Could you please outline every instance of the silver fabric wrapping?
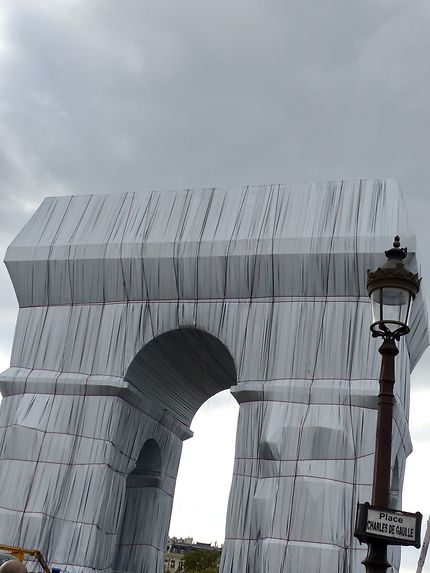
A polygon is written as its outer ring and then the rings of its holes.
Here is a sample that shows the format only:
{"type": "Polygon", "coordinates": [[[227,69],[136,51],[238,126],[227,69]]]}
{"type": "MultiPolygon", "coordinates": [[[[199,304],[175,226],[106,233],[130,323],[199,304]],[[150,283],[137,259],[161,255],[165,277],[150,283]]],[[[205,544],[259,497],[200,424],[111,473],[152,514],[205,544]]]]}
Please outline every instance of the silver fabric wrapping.
{"type": "MultiPolygon", "coordinates": [[[[370,501],[376,421],[376,401],[379,366],[378,344],[369,334],[370,309],[366,289],[366,270],[381,264],[396,232],[409,249],[408,266],[416,269],[415,240],[408,226],[399,189],[395,181],[363,181],[194,191],[47,198],[8,249],[5,261],[17,294],[19,310],[10,368],[1,375],[0,440],[0,542],[39,548],[52,564],[73,573],[115,571],[161,573],[182,442],[193,434],[188,429],[195,412],[208,397],[229,387],[240,404],[235,463],[221,566],[222,573],[358,573],[366,550],[353,537],[356,502],[370,501]]],[[[428,343],[421,295],[417,297],[412,332],[401,343],[396,368],[392,495],[392,506],[400,507],[405,461],[411,449],[408,427],[409,375],[428,343]]],[[[390,550],[395,572],[399,567],[399,550],[390,550]]]]}

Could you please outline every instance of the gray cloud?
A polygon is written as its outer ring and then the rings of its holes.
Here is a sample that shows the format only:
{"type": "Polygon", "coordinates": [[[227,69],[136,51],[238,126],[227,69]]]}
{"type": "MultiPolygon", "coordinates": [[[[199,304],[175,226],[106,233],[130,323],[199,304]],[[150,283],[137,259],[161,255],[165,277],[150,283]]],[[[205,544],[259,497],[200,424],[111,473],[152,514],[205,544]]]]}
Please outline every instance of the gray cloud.
{"type": "Polygon", "coordinates": [[[137,2],[128,0],[120,5],[112,1],[70,2],[54,8],[44,3],[8,2],[10,55],[2,60],[4,98],[9,104],[2,133],[22,172],[31,167],[36,182],[55,192],[93,192],[154,187],[172,187],[389,175],[398,176],[412,197],[424,195],[417,171],[427,137],[428,66],[428,10],[422,3],[388,2],[273,2],[263,5],[255,1],[204,3],[195,1],[137,2]]]}

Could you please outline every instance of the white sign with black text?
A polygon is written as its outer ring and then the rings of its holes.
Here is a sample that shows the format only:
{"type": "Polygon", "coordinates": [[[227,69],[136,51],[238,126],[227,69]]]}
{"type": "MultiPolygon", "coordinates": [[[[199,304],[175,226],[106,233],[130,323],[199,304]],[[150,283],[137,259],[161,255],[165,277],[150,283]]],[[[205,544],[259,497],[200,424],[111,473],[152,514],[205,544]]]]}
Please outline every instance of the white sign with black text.
{"type": "Polygon", "coordinates": [[[399,540],[412,541],[416,538],[416,527],[417,517],[413,515],[407,515],[397,512],[386,510],[373,509],[369,508],[367,513],[366,528],[366,533],[373,535],[380,535],[386,537],[391,537],[399,540]]]}

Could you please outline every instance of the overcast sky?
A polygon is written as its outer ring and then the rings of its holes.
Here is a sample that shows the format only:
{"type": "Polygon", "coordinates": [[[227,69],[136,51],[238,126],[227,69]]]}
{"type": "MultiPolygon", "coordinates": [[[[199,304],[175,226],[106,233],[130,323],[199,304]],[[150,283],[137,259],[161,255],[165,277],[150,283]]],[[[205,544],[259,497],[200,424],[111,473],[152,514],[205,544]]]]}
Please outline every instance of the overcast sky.
{"type": "MultiPolygon", "coordinates": [[[[341,179],[395,177],[400,181],[418,237],[427,299],[430,292],[430,229],[429,155],[430,145],[430,2],[424,0],[0,0],[0,245],[2,252],[45,195],[95,193],[341,179]]],[[[227,495],[230,475],[217,458],[232,459],[235,405],[224,396],[208,404],[194,426],[204,438],[197,455],[188,444],[184,456],[191,460],[178,486],[177,510],[172,522],[173,534],[222,541],[222,515],[218,508],[227,502],[216,500],[199,524],[196,497],[192,501],[191,521],[185,515],[189,479],[203,469],[197,480],[227,495]],[[229,408],[231,423],[229,446],[218,440],[208,446],[224,407],[229,408]],[[203,530],[208,514],[216,525],[214,530],[203,530]],[[202,461],[202,449],[209,452],[208,461],[202,461]]],[[[430,496],[427,488],[430,453],[428,376],[430,360],[427,354],[414,374],[411,419],[415,451],[410,459],[403,508],[430,514],[430,496]]],[[[17,303],[4,268],[0,275],[0,366],[8,366],[17,303]]],[[[407,550],[402,572],[415,571],[418,551],[407,550]]]]}

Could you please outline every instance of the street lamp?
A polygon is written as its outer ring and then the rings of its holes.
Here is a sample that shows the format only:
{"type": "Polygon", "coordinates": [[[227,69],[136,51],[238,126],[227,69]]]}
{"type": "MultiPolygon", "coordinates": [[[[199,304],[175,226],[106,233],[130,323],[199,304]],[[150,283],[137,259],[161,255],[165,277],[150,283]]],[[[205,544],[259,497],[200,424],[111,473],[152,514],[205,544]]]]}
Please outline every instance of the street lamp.
{"type": "MultiPolygon", "coordinates": [[[[407,254],[407,248],[400,248],[399,236],[396,236],[392,248],[385,252],[387,259],[386,263],[373,272],[368,271],[367,289],[372,302],[373,321],[370,328],[374,337],[382,337],[383,341],[379,351],[382,357],[379,381],[379,388],[375,454],[372,496],[372,506],[389,509],[391,464],[392,419],[393,415],[394,395],[393,390],[395,379],[394,358],[399,353],[395,341],[410,331],[409,322],[412,303],[419,290],[421,280],[418,275],[407,270],[403,262],[407,254]]],[[[368,537],[368,554],[363,562],[367,573],[384,573],[390,565],[387,560],[387,540],[368,537]]]]}

